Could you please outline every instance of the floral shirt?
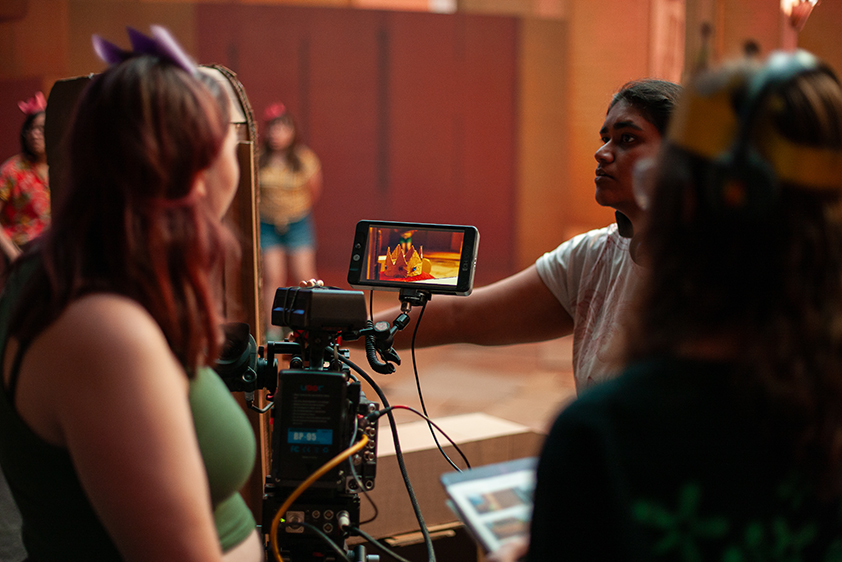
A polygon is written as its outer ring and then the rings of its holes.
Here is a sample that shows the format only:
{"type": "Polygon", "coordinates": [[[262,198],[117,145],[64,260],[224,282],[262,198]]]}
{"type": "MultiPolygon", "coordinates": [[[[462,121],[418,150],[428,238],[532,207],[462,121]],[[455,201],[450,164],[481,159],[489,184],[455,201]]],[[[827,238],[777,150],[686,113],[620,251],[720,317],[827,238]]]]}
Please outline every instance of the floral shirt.
{"type": "Polygon", "coordinates": [[[50,222],[50,193],[48,179],[41,177],[37,172],[35,166],[20,155],[16,155],[5,162],[0,169],[0,225],[8,236],[19,246],[28,242],[39,235],[50,222]]]}

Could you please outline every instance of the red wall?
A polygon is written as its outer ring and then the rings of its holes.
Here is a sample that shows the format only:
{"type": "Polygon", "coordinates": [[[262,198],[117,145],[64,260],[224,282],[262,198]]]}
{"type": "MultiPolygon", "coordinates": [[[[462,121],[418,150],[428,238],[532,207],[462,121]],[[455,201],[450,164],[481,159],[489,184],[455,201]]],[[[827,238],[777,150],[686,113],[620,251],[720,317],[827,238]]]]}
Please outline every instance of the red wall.
{"type": "Polygon", "coordinates": [[[222,64],[237,72],[259,120],[266,105],[280,98],[290,107],[306,142],[322,159],[326,189],[315,210],[319,247],[317,258],[321,276],[334,285],[343,285],[356,221],[372,219],[477,225],[481,236],[477,272],[477,283],[486,283],[514,271],[517,69],[518,20],[509,17],[368,11],[347,9],[200,4],[197,8],[197,60],[222,64]]]}

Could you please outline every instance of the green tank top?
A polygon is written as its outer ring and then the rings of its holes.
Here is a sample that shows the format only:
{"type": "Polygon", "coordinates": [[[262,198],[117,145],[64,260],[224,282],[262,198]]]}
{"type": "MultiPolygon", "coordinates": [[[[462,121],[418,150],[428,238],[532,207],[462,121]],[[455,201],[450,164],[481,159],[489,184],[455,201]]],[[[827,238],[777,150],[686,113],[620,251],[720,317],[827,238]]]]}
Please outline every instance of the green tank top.
{"type": "MultiPolygon", "coordinates": [[[[23,520],[22,537],[29,556],[41,562],[98,561],[119,561],[121,557],[86,497],[66,449],[45,442],[33,432],[17,414],[9,390],[4,387],[0,397],[0,461],[23,520]]],[[[208,477],[217,530],[223,552],[239,544],[256,528],[253,516],[238,491],[246,482],[254,465],[256,448],[253,432],[247,417],[218,376],[209,367],[200,370],[190,384],[189,399],[199,444],[208,477]]],[[[0,350],[5,350],[10,312],[18,295],[34,267],[23,268],[8,281],[0,302],[0,350]]]]}

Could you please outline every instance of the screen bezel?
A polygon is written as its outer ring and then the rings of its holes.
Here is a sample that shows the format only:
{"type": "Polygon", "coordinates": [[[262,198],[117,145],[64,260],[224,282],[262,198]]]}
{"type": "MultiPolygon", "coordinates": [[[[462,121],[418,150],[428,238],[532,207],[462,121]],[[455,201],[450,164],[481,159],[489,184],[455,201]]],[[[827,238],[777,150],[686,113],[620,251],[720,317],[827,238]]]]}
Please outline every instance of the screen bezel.
{"type": "Polygon", "coordinates": [[[412,289],[426,291],[432,294],[445,294],[465,296],[472,293],[479,237],[479,231],[474,226],[388,221],[360,220],[356,226],[347,281],[353,288],[392,291],[399,291],[403,289],[412,289]],[[463,234],[462,250],[459,260],[459,271],[456,286],[448,286],[420,281],[410,282],[371,280],[365,279],[365,258],[368,250],[370,228],[378,228],[408,230],[422,230],[463,234]]]}

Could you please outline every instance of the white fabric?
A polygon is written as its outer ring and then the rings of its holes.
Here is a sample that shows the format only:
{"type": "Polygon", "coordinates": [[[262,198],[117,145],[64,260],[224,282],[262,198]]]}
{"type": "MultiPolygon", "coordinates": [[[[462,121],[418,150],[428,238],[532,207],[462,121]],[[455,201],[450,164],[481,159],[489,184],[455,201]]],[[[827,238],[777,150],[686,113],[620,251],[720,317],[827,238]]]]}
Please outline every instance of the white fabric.
{"type": "Polygon", "coordinates": [[[539,276],[574,320],[573,347],[573,368],[578,391],[613,377],[620,369],[621,334],[620,320],[630,304],[630,300],[642,274],[641,268],[632,261],[629,252],[629,240],[620,236],[615,223],[610,226],[581,234],[562,244],[556,249],[541,256],[536,263],[539,276]]]}

